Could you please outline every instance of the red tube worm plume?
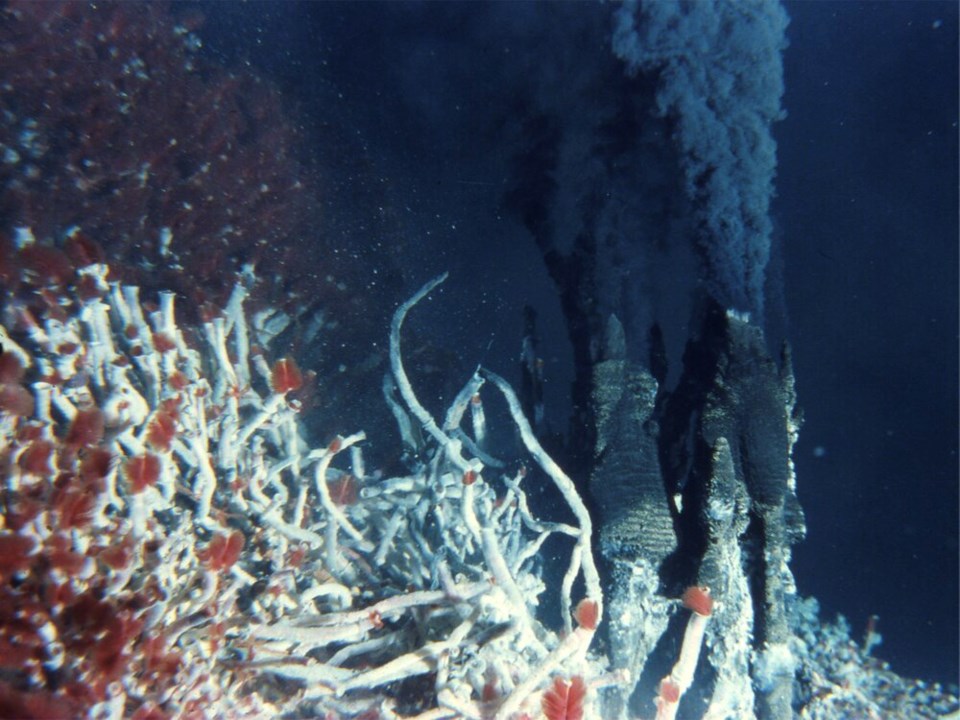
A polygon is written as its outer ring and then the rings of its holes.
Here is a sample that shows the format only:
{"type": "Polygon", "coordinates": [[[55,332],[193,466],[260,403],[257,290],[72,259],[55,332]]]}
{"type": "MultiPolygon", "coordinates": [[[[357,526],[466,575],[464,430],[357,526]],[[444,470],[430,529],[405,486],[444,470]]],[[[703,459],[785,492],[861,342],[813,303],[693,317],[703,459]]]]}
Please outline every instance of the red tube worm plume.
{"type": "Polygon", "coordinates": [[[597,626],[599,617],[599,610],[598,605],[595,601],[585,598],[579,602],[574,612],[574,616],[579,626],[587,630],[595,630],[597,626]]]}
{"type": "Polygon", "coordinates": [[[154,332],[152,338],[154,348],[157,352],[164,353],[172,351],[176,349],[176,345],[173,339],[164,333],[158,333],[154,332]]]}
{"type": "Polygon", "coordinates": [[[145,662],[144,669],[148,676],[152,675],[160,678],[171,677],[175,674],[181,662],[180,652],[167,650],[167,640],[163,634],[146,636],[142,646],[142,652],[145,662]]]}
{"type": "Polygon", "coordinates": [[[86,446],[98,444],[103,437],[104,429],[104,420],[103,413],[97,408],[78,411],[70,425],[64,440],[65,444],[71,446],[86,446]]]}
{"type": "Polygon", "coordinates": [[[211,570],[215,571],[226,570],[233,566],[239,558],[245,543],[243,536],[238,531],[233,531],[227,535],[215,535],[206,548],[198,553],[198,558],[211,570]]]}
{"type": "Polygon", "coordinates": [[[106,295],[106,288],[93,277],[95,276],[88,274],[83,274],[75,284],[77,296],[83,301],[88,301],[106,295]]]}
{"type": "Polygon", "coordinates": [[[297,545],[289,550],[286,563],[287,566],[295,568],[299,568],[303,563],[307,555],[307,547],[304,545],[297,545]]]}
{"type": "Polygon", "coordinates": [[[18,384],[6,384],[0,386],[0,412],[16,416],[27,417],[33,414],[34,410],[34,399],[32,394],[25,388],[18,384]]]}
{"type": "Polygon", "coordinates": [[[102,492],[105,488],[104,480],[110,471],[114,456],[108,449],[100,447],[96,447],[86,450],[80,464],[80,477],[89,488],[97,492],[102,492]]]}
{"type": "Polygon", "coordinates": [[[491,705],[497,701],[500,697],[500,693],[498,689],[498,685],[497,678],[494,676],[489,678],[483,686],[481,693],[481,702],[485,704],[491,705]]]}
{"type": "Polygon", "coordinates": [[[373,610],[369,613],[368,618],[373,628],[378,629],[382,629],[384,626],[383,618],[379,610],[373,610]]]}
{"type": "Polygon", "coordinates": [[[659,691],[656,701],[657,713],[656,720],[674,720],[677,712],[680,698],[683,693],[678,683],[669,676],[661,680],[659,691]]]}
{"type": "Polygon", "coordinates": [[[146,438],[148,443],[156,450],[165,451],[170,449],[172,441],[176,434],[176,426],[177,416],[176,412],[164,411],[159,411],[149,425],[146,438]]]}
{"type": "Polygon", "coordinates": [[[656,701],[657,711],[656,720],[673,720],[676,716],[680,698],[685,694],[692,684],[702,645],[706,627],[713,609],[713,601],[708,587],[700,586],[691,586],[686,589],[682,597],[682,604],[692,611],[687,623],[681,645],[679,658],[668,675],[661,682],[659,694],[656,701]]]}
{"type": "Polygon", "coordinates": [[[141,493],[146,487],[155,485],[159,478],[161,466],[159,457],[150,453],[146,453],[143,455],[131,457],[126,462],[124,471],[132,493],[141,493]]]}
{"type": "Polygon", "coordinates": [[[553,686],[543,694],[541,705],[544,714],[547,720],[582,720],[584,711],[583,704],[586,693],[586,686],[581,676],[574,676],[569,684],[565,682],[560,678],[555,678],[553,686]]]}
{"type": "Polygon", "coordinates": [[[477,479],[477,474],[474,470],[470,469],[465,471],[462,478],[462,483],[465,485],[471,485],[475,483],[477,479]]]}
{"type": "Polygon", "coordinates": [[[51,247],[34,244],[25,247],[20,250],[18,257],[24,273],[29,279],[31,283],[37,286],[62,286],[72,279],[74,270],[70,261],[66,254],[58,249],[51,247]]]}
{"type": "Polygon", "coordinates": [[[0,383],[5,384],[17,384],[21,382],[25,374],[25,370],[17,357],[10,353],[2,353],[0,356],[0,383]]]}
{"type": "Polygon", "coordinates": [[[32,689],[28,691],[20,691],[4,682],[0,687],[0,705],[5,717],[16,718],[57,718],[80,717],[84,715],[78,700],[45,690],[32,689]]]}
{"type": "Polygon", "coordinates": [[[180,370],[172,372],[168,379],[168,383],[171,388],[177,391],[180,391],[185,389],[189,383],[189,380],[180,370]]]}
{"type": "Polygon", "coordinates": [[[105,251],[96,241],[78,231],[74,231],[65,238],[64,245],[64,251],[76,267],[81,268],[97,263],[105,263],[107,259],[105,251]]]}
{"type": "Polygon", "coordinates": [[[710,594],[710,589],[705,586],[690,586],[684,592],[681,599],[684,606],[694,612],[701,616],[708,617],[712,614],[713,604],[713,599],[710,594]]]}
{"type": "Polygon", "coordinates": [[[659,691],[659,698],[663,703],[678,704],[681,695],[679,686],[671,679],[668,677],[661,680],[659,691]]]}
{"type": "Polygon", "coordinates": [[[341,449],[342,445],[342,439],[338,436],[331,441],[328,446],[328,451],[330,454],[334,454],[338,453],[341,449]]]}
{"type": "Polygon", "coordinates": [[[271,376],[271,382],[272,388],[276,393],[281,394],[299,389],[302,384],[302,374],[294,361],[290,358],[284,358],[275,362],[271,376]]]}
{"type": "Polygon", "coordinates": [[[111,569],[118,571],[127,568],[133,558],[134,553],[133,540],[128,536],[122,539],[119,543],[108,546],[104,548],[97,553],[97,557],[111,569]]]}
{"type": "Polygon", "coordinates": [[[87,558],[83,553],[73,551],[70,539],[66,534],[59,532],[52,536],[46,543],[47,549],[46,554],[51,566],[69,575],[76,575],[82,570],[87,558]]]}
{"type": "Polygon", "coordinates": [[[33,538],[3,531],[0,535],[0,578],[29,567],[32,561],[31,557],[35,554],[36,543],[33,538]]]}
{"type": "MultiPolygon", "coordinates": [[[[141,618],[133,617],[129,611],[122,611],[118,614],[114,614],[106,625],[106,632],[99,637],[93,649],[92,657],[100,673],[106,680],[111,681],[120,677],[125,673],[131,656],[127,651],[129,644],[140,634],[145,621],[141,618]]],[[[113,608],[108,607],[108,611],[113,612],[113,608]]]]}
{"type": "Polygon", "coordinates": [[[22,472],[39,476],[48,477],[54,472],[51,460],[54,448],[52,442],[45,440],[36,440],[28,445],[18,458],[17,463],[22,472]]]}
{"type": "Polygon", "coordinates": [[[358,485],[356,480],[353,476],[345,474],[329,482],[328,486],[331,498],[336,505],[340,506],[355,505],[358,498],[358,485]]]}
{"type": "Polygon", "coordinates": [[[192,299],[221,289],[234,252],[273,275],[283,262],[302,281],[325,254],[326,247],[298,247],[299,263],[279,240],[300,235],[298,229],[315,225],[320,210],[311,205],[307,170],[297,157],[301,133],[284,115],[279,91],[250,73],[229,73],[195,52],[187,32],[202,23],[183,19],[194,11],[162,3],[99,5],[66,2],[4,3],[0,27],[0,59],[5,71],[0,103],[9,114],[0,130],[0,143],[20,160],[0,164],[0,214],[3,227],[31,227],[38,240],[23,255],[30,283],[65,286],[76,268],[103,260],[105,255],[89,237],[104,241],[111,261],[128,273],[167,287],[174,278],[192,299]],[[165,267],[160,263],[167,249],[181,260],[186,271],[165,267]],[[51,238],[69,236],[64,253],[46,245],[51,238]],[[151,72],[131,73],[129,58],[136,57],[151,72]],[[138,267],[137,257],[151,259],[151,272],[138,267]]]}
{"type": "Polygon", "coordinates": [[[82,488],[69,486],[64,489],[56,491],[52,500],[52,505],[58,513],[60,528],[65,530],[75,528],[79,529],[89,527],[92,521],[96,497],[91,493],[82,488]]]}

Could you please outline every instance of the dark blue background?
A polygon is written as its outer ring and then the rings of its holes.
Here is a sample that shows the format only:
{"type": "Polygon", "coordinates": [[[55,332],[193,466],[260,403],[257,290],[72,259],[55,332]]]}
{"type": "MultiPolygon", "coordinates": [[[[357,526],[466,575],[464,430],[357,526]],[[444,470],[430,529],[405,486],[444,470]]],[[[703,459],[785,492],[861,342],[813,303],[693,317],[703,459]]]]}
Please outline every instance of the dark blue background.
{"type": "Polygon", "coordinates": [[[846,613],[858,635],[870,613],[878,613],[885,642],[877,653],[902,673],[957,681],[958,396],[957,317],[958,226],[957,221],[957,7],[956,3],[789,3],[791,45],[785,56],[788,119],[775,131],[780,142],[777,217],[785,237],[787,292],[799,396],[808,418],[796,454],[801,499],[807,512],[810,539],[796,550],[794,568],[802,592],[816,595],[827,609],[846,613]]]}

